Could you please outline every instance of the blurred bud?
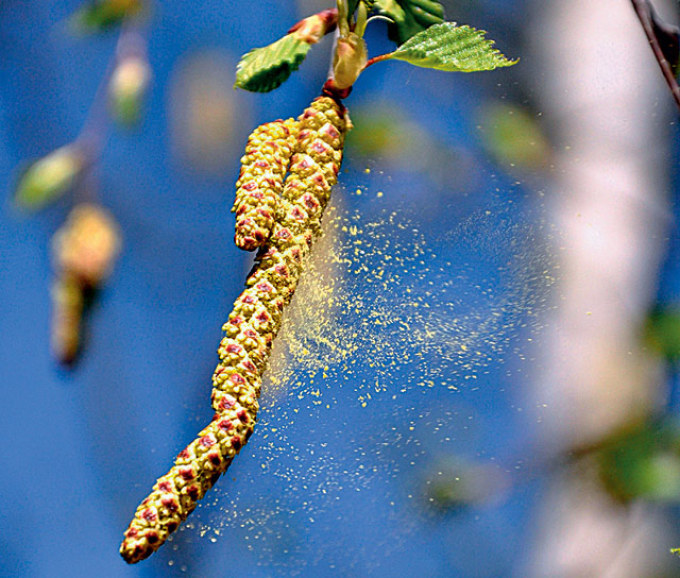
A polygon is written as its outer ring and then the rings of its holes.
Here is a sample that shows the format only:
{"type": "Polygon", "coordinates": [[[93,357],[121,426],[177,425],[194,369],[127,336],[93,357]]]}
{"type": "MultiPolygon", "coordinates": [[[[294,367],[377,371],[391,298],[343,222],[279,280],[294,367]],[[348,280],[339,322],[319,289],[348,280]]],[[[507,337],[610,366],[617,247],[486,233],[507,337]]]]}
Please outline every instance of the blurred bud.
{"type": "Polygon", "coordinates": [[[75,359],[79,349],[81,340],[81,323],[86,303],[96,287],[110,272],[121,245],[118,227],[112,217],[99,206],[88,204],[80,204],[73,209],[66,222],[55,234],[52,241],[52,251],[57,278],[51,290],[52,304],[51,347],[54,356],[63,364],[71,364],[75,359]]]}
{"type": "Polygon", "coordinates": [[[424,480],[424,496],[429,507],[441,512],[454,511],[487,503],[502,496],[510,483],[506,475],[495,465],[469,462],[461,459],[451,459],[432,464],[426,472],[424,480]]]}
{"type": "Polygon", "coordinates": [[[52,249],[56,267],[66,274],[72,276],[84,286],[95,287],[110,273],[115,259],[120,251],[121,241],[118,227],[112,217],[99,206],[88,204],[80,204],[74,208],[65,224],[55,235],[52,242],[52,249]]]}
{"type": "Polygon", "coordinates": [[[138,16],[144,7],[142,0],[90,0],[74,13],[72,17],[72,21],[76,30],[85,33],[92,33],[101,32],[120,24],[126,19],[138,16]]]}
{"type": "Polygon", "coordinates": [[[142,102],[151,78],[151,71],[146,58],[139,56],[130,56],[121,60],[114,70],[109,85],[109,98],[113,116],[122,124],[130,126],[138,122],[141,114],[142,102]]]}
{"type": "Polygon", "coordinates": [[[15,197],[16,203],[24,209],[35,211],[40,209],[62,195],[72,186],[84,167],[85,160],[81,150],[77,146],[72,144],[60,148],[31,164],[21,176],[16,186],[15,197]]]}
{"type": "Polygon", "coordinates": [[[71,364],[76,359],[80,344],[81,323],[84,306],[84,293],[82,285],[74,277],[67,275],[62,275],[54,283],[51,292],[52,303],[51,344],[52,355],[62,364],[71,364]]]}
{"type": "Polygon", "coordinates": [[[349,33],[349,35],[339,38],[337,42],[333,65],[334,85],[337,89],[341,90],[349,88],[353,85],[367,62],[367,50],[365,41],[360,37],[353,33],[349,33]]]}

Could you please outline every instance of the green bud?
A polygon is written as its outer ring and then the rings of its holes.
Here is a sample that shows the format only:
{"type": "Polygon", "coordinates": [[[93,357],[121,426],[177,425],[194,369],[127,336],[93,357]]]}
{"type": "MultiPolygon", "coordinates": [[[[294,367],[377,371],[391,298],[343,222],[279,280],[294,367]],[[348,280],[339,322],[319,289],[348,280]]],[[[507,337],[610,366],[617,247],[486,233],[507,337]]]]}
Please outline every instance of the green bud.
{"type": "Polygon", "coordinates": [[[123,125],[130,126],[138,122],[141,114],[142,100],[150,83],[151,73],[148,63],[145,58],[136,56],[123,59],[114,70],[109,85],[109,98],[113,116],[123,125]]]}
{"type": "Polygon", "coordinates": [[[341,90],[349,88],[353,85],[365,66],[367,61],[367,49],[365,41],[356,34],[350,32],[347,36],[339,38],[337,43],[334,60],[333,70],[335,87],[341,90]]]}

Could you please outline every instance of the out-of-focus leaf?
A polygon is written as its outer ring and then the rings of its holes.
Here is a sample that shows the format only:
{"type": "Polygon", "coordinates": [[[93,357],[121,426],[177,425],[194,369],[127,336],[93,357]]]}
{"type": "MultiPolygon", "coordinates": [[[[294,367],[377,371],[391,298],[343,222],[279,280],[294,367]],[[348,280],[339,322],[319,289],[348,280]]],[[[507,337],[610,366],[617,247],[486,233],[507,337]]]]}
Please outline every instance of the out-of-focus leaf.
{"type": "Polygon", "coordinates": [[[482,107],[479,115],[480,119],[479,126],[484,146],[487,152],[501,164],[511,167],[517,167],[529,169],[539,169],[548,165],[551,153],[549,144],[542,132],[535,116],[517,106],[498,103],[494,103],[482,107]]]}
{"type": "Polygon", "coordinates": [[[388,34],[391,40],[395,41],[399,46],[415,35],[423,31],[432,25],[442,23],[444,19],[444,9],[440,2],[433,0],[376,0],[374,6],[376,12],[391,19],[393,23],[388,26],[388,34]]]}
{"type": "Polygon", "coordinates": [[[462,459],[452,457],[445,460],[439,460],[432,464],[425,473],[422,484],[424,497],[428,506],[442,513],[447,512],[454,512],[487,502],[500,496],[509,485],[509,481],[499,467],[492,465],[472,462],[462,459]]]}
{"type": "Polygon", "coordinates": [[[292,34],[288,34],[270,45],[252,50],[243,56],[237,67],[237,72],[235,86],[254,92],[268,92],[275,89],[285,82],[294,71],[298,69],[309,51],[311,45],[292,34]]]}
{"type": "Polygon", "coordinates": [[[599,465],[599,473],[602,483],[612,496],[624,502],[639,498],[676,503],[680,501],[680,429],[676,423],[669,421],[649,421],[634,426],[612,438],[604,441],[594,453],[599,465]]]}
{"type": "Polygon", "coordinates": [[[128,18],[133,17],[139,14],[143,8],[143,4],[141,0],[97,0],[88,2],[73,14],[72,21],[76,29],[83,32],[92,33],[104,31],[119,24],[128,18]]]}
{"type": "Polygon", "coordinates": [[[36,211],[63,195],[72,186],[82,170],[84,165],[84,159],[81,151],[74,145],[67,145],[56,150],[31,164],[23,173],[17,183],[14,197],[17,205],[26,210],[36,211]]]}
{"type": "Polygon", "coordinates": [[[514,65],[517,61],[509,60],[499,51],[493,47],[494,42],[485,38],[486,32],[474,29],[466,25],[460,26],[449,22],[434,25],[412,37],[387,57],[402,60],[417,66],[453,72],[470,72],[492,70],[496,68],[514,65]]]}
{"type": "Polygon", "coordinates": [[[644,340],[649,347],[667,359],[672,362],[677,362],[680,358],[680,308],[676,307],[669,307],[656,309],[648,316],[644,331],[644,340]]]}

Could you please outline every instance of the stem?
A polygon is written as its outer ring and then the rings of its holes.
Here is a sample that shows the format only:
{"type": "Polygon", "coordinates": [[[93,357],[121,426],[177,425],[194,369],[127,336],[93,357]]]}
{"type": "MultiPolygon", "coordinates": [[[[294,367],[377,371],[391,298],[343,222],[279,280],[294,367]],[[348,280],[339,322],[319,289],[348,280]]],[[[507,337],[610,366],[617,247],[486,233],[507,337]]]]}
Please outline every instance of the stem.
{"type": "Polygon", "coordinates": [[[389,53],[377,56],[372,58],[367,61],[364,67],[364,70],[370,66],[376,63],[386,60],[390,59],[394,53],[392,52],[393,53],[389,53]]]}
{"type": "Polygon", "coordinates": [[[665,79],[678,108],[680,108],[680,88],[673,72],[670,64],[664,55],[655,32],[652,19],[652,7],[647,0],[631,0],[633,6],[642,26],[651,47],[665,79]]]}
{"type": "Polygon", "coordinates": [[[94,163],[99,157],[108,133],[110,122],[107,106],[107,88],[116,65],[125,58],[134,55],[146,58],[146,39],[137,25],[124,23],[120,32],[114,55],[108,63],[104,74],[99,84],[84,123],[76,140],[87,159],[88,164],[94,163]]]}

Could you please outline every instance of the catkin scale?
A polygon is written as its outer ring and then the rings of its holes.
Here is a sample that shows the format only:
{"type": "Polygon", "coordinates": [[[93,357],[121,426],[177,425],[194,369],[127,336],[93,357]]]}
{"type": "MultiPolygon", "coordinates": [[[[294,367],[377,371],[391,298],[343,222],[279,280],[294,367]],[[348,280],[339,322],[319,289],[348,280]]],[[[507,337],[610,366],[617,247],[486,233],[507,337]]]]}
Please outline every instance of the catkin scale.
{"type": "MultiPolygon", "coordinates": [[[[216,413],[213,419],[179,455],[170,471],[156,482],[151,493],[139,506],[121,544],[120,553],[128,563],[135,563],[151,555],[195,508],[197,503],[226,469],[252,433],[259,407],[258,402],[262,374],[266,368],[273,340],[281,327],[283,311],[292,298],[303,269],[303,262],[320,227],[320,220],[341,164],[344,134],[349,126],[342,105],[325,95],[316,99],[301,115],[288,175],[276,205],[267,241],[260,249],[244,290],[236,300],[232,311],[223,327],[225,334],[218,349],[219,362],[213,375],[212,405],[216,413]]],[[[243,171],[236,186],[240,187],[251,176],[243,171]]],[[[256,139],[251,139],[247,147],[255,146],[256,139]]]]}
{"type": "Polygon", "coordinates": [[[237,246],[245,250],[255,250],[267,241],[276,216],[277,204],[291,155],[295,146],[298,127],[298,122],[294,119],[286,119],[264,124],[255,129],[249,137],[246,147],[246,153],[241,159],[241,171],[236,185],[237,189],[232,211],[236,213],[235,242],[237,246]]]}

